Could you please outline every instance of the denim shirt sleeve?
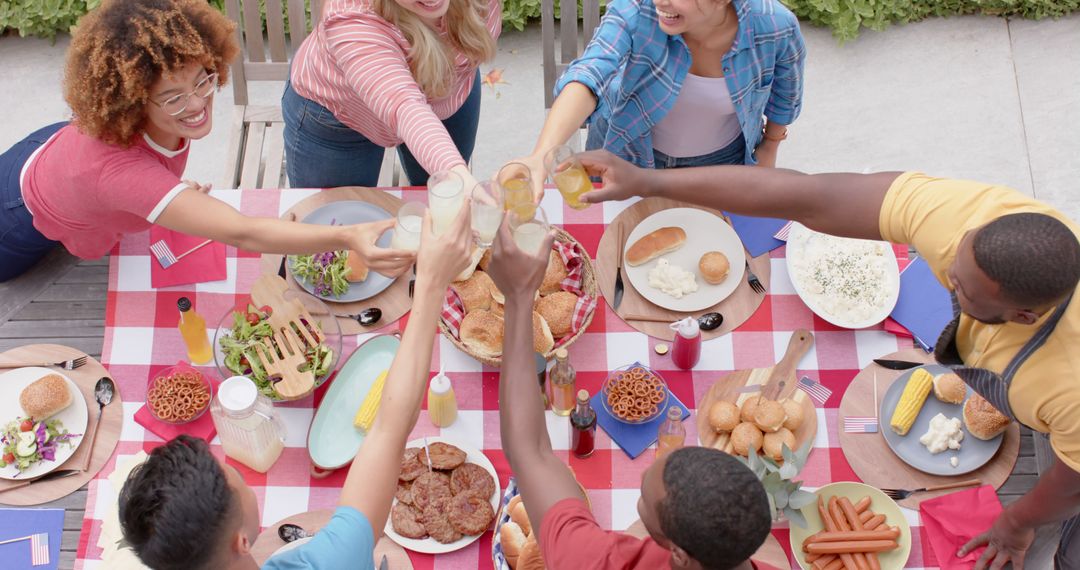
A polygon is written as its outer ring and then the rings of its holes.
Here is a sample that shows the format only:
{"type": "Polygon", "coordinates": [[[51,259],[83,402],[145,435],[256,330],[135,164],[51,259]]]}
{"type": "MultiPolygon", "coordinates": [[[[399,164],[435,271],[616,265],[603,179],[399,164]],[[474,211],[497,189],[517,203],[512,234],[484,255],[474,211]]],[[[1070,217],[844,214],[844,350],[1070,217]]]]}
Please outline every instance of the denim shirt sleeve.
{"type": "Polygon", "coordinates": [[[616,76],[632,45],[632,35],[640,6],[636,0],[614,0],[607,5],[607,10],[595,32],[582,54],[570,64],[562,76],[557,81],[553,93],[557,97],[570,82],[579,82],[590,89],[598,101],[602,101],[602,91],[606,83],[616,76]]]}
{"type": "Polygon", "coordinates": [[[336,509],[330,522],[318,532],[309,542],[282,554],[272,557],[262,566],[262,570],[325,570],[343,568],[358,570],[374,570],[374,537],[372,528],[364,515],[351,507],[340,506],[336,509]]]}
{"type": "Polygon", "coordinates": [[[803,83],[805,56],[805,44],[797,21],[795,21],[781,51],[776,57],[774,69],[772,90],[764,112],[769,121],[784,125],[791,125],[800,114],[803,94],[803,83]]]}

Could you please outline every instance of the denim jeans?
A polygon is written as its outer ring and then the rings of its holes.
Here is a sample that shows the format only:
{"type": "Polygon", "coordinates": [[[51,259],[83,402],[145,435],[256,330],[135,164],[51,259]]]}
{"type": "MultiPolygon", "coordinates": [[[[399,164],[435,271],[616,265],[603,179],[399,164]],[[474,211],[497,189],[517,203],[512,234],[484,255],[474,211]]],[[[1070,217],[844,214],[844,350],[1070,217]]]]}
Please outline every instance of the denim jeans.
{"type": "MultiPolygon", "coordinates": [[[[282,100],[287,173],[291,187],[326,188],[344,186],[376,186],[384,154],[387,150],[339,121],[330,110],[297,94],[287,81],[282,100]]],[[[459,110],[442,122],[465,161],[469,161],[475,145],[481,97],[480,73],[478,69],[471,92],[459,110]]],[[[403,143],[397,146],[399,158],[411,185],[425,185],[429,175],[403,143]]]]}
{"type": "Polygon", "coordinates": [[[736,139],[723,148],[708,154],[694,157],[671,157],[655,149],[654,150],[655,169],[666,169],[705,166],[724,165],[744,165],[745,151],[745,140],[741,133],[736,139]]]}
{"type": "Polygon", "coordinates": [[[14,145],[0,156],[0,282],[4,282],[22,274],[52,250],[59,243],[43,236],[33,225],[32,216],[22,200],[20,176],[23,167],[31,154],[68,122],[60,122],[38,130],[14,145]]]}

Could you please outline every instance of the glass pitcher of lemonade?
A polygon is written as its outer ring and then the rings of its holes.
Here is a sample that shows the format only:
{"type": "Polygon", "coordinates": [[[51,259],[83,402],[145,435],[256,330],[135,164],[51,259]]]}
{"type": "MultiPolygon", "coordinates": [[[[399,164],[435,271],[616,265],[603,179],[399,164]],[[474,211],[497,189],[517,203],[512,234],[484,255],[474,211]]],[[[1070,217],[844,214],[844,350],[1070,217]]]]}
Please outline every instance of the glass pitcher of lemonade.
{"type": "Polygon", "coordinates": [[[211,415],[223,448],[226,455],[260,473],[268,471],[284,450],[285,426],[274,410],[272,402],[259,392],[253,381],[243,376],[234,376],[221,383],[211,405],[211,415]]]}

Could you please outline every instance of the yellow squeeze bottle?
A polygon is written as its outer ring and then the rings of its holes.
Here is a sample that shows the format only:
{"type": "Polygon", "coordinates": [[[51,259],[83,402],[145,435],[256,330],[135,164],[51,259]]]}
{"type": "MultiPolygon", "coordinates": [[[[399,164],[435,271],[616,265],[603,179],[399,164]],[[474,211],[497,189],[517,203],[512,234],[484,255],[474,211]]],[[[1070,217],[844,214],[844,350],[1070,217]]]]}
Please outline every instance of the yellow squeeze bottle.
{"type": "Polygon", "coordinates": [[[213,357],[213,350],[209,340],[204,319],[193,310],[191,302],[187,297],[181,297],[178,301],[177,305],[180,312],[180,320],[178,324],[178,328],[187,348],[188,358],[192,364],[207,364],[213,357]]]}
{"type": "Polygon", "coordinates": [[[449,426],[457,419],[457,404],[455,395],[449,378],[441,371],[432,378],[429,385],[428,400],[428,406],[429,416],[434,425],[441,428],[449,426]]]}

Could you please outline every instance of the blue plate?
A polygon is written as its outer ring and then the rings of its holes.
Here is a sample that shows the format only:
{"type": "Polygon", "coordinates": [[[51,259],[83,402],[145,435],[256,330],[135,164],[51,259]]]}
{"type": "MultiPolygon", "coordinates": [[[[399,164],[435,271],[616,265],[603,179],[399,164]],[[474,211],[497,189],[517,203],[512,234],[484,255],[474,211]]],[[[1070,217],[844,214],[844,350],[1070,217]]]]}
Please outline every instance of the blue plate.
{"type": "Polygon", "coordinates": [[[353,421],[358,410],[380,373],[389,369],[401,341],[393,335],[381,335],[369,339],[354,350],[337,374],[315,414],[308,436],[308,451],[313,464],[323,470],[333,470],[343,467],[353,460],[364,439],[364,434],[354,427],[353,421]]]}

